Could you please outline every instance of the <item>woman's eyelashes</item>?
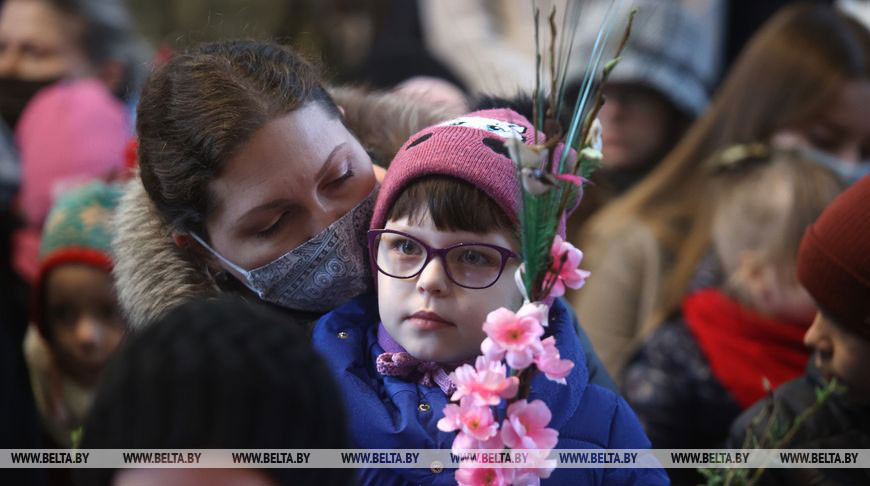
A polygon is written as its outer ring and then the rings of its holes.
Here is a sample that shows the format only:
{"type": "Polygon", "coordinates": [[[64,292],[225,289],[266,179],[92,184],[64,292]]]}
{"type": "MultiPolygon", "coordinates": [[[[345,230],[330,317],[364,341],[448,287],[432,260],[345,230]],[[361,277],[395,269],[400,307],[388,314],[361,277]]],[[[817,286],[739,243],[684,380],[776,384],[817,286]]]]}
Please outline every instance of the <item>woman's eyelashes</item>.
{"type": "Polygon", "coordinates": [[[330,188],[337,188],[341,187],[341,186],[355,175],[355,171],[350,167],[348,167],[343,174],[329,182],[327,185],[330,188]]]}
{"type": "MultiPolygon", "coordinates": [[[[255,237],[262,239],[266,239],[272,236],[280,230],[289,221],[291,211],[283,211],[279,217],[267,228],[255,232],[255,237]]],[[[326,183],[325,188],[329,190],[334,190],[342,187],[356,175],[356,172],[349,162],[347,168],[337,177],[326,183]]]]}
{"type": "Polygon", "coordinates": [[[254,235],[258,238],[265,239],[275,234],[286,223],[288,212],[284,211],[274,223],[267,228],[259,231],[254,235]]]}

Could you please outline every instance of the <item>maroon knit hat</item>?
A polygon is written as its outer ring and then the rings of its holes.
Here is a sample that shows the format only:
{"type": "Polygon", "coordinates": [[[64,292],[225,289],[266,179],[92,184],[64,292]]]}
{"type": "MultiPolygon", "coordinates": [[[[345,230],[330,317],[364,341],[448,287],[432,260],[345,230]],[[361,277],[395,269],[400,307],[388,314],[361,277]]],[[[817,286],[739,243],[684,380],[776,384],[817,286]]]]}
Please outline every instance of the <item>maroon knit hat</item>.
{"type": "Polygon", "coordinates": [[[799,281],[807,289],[821,309],[830,314],[840,323],[865,338],[870,339],[870,176],[865,176],[833,201],[814,224],[806,230],[799,249],[797,273],[799,281]]]}
{"type": "MultiPolygon", "coordinates": [[[[514,164],[507,154],[507,145],[516,141],[532,145],[535,132],[530,122],[514,111],[507,109],[494,109],[478,111],[425,129],[412,136],[401,148],[391,163],[378,195],[371,224],[372,230],[385,227],[388,212],[404,188],[420,177],[435,175],[451,176],[468,182],[491,197],[513,222],[517,223],[520,205],[520,193],[514,164]]],[[[543,134],[538,134],[538,142],[543,142],[543,134]]]]}

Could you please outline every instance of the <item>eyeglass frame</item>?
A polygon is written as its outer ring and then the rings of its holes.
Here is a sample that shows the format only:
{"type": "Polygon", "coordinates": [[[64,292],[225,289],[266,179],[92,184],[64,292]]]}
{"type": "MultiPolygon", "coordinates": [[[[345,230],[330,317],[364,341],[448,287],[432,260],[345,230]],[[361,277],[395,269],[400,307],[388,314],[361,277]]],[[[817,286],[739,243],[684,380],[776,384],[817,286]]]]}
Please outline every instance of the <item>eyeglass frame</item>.
{"type": "Polygon", "coordinates": [[[418,237],[401,231],[384,229],[372,229],[367,232],[369,252],[369,256],[374,273],[379,272],[392,278],[403,280],[415,278],[419,276],[432,260],[436,257],[440,259],[446,275],[450,282],[460,287],[472,290],[483,290],[496,284],[499,280],[510,257],[522,262],[520,255],[509,249],[500,246],[487,243],[465,242],[438,249],[433,247],[418,237]],[[501,256],[501,264],[497,275],[491,283],[482,287],[472,287],[461,284],[454,279],[450,271],[445,255],[450,251],[465,246],[482,246],[490,248],[499,252],[501,256]],[[384,233],[396,234],[413,240],[421,245],[426,251],[426,258],[419,270],[412,275],[404,277],[395,276],[381,269],[377,262],[377,248],[375,244],[378,237],[384,233]]]}

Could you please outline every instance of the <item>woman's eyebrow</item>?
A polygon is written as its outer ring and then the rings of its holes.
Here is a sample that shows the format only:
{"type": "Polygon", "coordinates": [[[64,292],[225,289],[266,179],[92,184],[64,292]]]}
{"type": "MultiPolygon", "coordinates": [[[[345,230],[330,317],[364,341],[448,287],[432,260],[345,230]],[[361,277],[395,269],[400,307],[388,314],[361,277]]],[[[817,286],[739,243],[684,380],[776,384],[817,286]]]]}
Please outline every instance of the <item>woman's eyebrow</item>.
{"type": "Polygon", "coordinates": [[[340,150],[349,144],[346,142],[342,142],[334,147],[327,157],[326,161],[324,163],[318,171],[315,176],[315,180],[320,181],[334,163],[335,156],[340,150]]]}
{"type": "MultiPolygon", "coordinates": [[[[288,205],[288,201],[284,199],[276,199],[254,207],[248,210],[236,219],[236,224],[240,224],[244,222],[245,219],[255,213],[273,209],[287,207],[288,205]]],[[[349,144],[346,142],[342,142],[334,147],[327,157],[327,159],[315,175],[315,180],[321,180],[334,163],[336,154],[343,148],[349,144]]]]}
{"type": "Polygon", "coordinates": [[[255,213],[282,208],[286,208],[292,205],[287,199],[277,199],[272,201],[265,203],[250,209],[236,219],[235,225],[238,226],[243,224],[247,218],[255,214],[255,213]]]}

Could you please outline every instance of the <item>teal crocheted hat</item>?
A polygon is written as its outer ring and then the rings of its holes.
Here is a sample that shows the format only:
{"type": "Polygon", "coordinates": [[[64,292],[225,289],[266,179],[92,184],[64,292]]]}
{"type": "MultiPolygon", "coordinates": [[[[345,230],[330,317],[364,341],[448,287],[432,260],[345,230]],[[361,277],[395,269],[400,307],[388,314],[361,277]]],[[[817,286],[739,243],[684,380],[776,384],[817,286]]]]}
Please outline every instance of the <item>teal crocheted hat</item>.
{"type": "Polygon", "coordinates": [[[33,320],[45,335],[44,323],[42,318],[45,281],[53,268],[66,263],[85,263],[111,272],[113,259],[111,249],[112,232],[111,227],[112,216],[119,202],[122,192],[121,186],[97,182],[92,182],[65,192],[57,197],[47,217],[41,239],[39,256],[40,264],[34,294],[33,320]]]}

